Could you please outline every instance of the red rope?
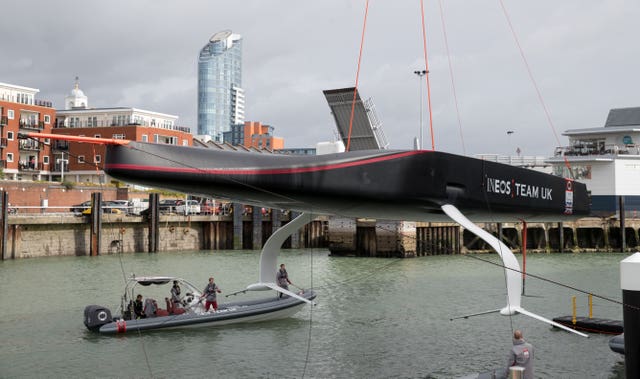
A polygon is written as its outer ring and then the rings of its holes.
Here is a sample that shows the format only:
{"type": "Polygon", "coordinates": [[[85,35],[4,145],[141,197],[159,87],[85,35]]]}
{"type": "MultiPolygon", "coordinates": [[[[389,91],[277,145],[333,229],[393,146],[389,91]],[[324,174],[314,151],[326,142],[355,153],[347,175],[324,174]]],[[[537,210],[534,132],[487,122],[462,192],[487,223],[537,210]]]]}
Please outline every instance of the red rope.
{"type": "Polygon", "coordinates": [[[442,27],[449,68],[452,88],[459,129],[460,136],[463,150],[463,154],[466,155],[466,148],[465,144],[464,139],[458,100],[453,71],[450,52],[448,43],[448,39],[446,31],[446,27],[443,7],[442,0],[439,0],[439,5],[442,27]]]}
{"type": "MultiPolygon", "coordinates": [[[[562,146],[561,145],[559,138],[551,118],[550,113],[547,108],[540,90],[534,77],[520,43],[507,11],[502,0],[499,0],[502,9],[519,51],[522,58],[530,79],[534,87],[538,97],[540,103],[546,115],[547,121],[551,128],[555,138],[558,146],[562,146]]],[[[566,156],[563,156],[564,161],[565,165],[569,171],[569,174],[572,175],[571,167],[566,156]]]]}
{"type": "Polygon", "coordinates": [[[354,90],[351,111],[349,127],[349,131],[347,141],[346,151],[349,151],[351,138],[356,98],[359,78],[364,41],[368,11],[369,0],[366,0],[365,9],[365,13],[362,32],[361,39],[358,61],[356,77],[354,90]]]}
{"type": "Polygon", "coordinates": [[[423,49],[424,53],[425,65],[426,72],[425,77],[428,95],[427,98],[428,100],[429,118],[432,150],[435,150],[435,146],[433,128],[432,112],[431,103],[430,90],[429,73],[427,52],[426,31],[424,12],[424,0],[420,0],[421,10],[422,25],[423,39],[423,49]]]}

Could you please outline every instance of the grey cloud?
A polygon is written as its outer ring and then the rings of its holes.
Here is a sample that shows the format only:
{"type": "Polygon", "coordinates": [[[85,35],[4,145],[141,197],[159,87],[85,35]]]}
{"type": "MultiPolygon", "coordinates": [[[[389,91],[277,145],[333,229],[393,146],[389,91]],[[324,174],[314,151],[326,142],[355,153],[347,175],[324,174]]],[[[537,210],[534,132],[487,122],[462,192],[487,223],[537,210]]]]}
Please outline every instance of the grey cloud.
{"type": "MultiPolygon", "coordinates": [[[[0,64],[0,81],[41,89],[40,97],[60,107],[77,74],[92,106],[131,106],[180,116],[179,124],[196,128],[197,53],[213,33],[228,28],[244,36],[243,84],[247,96],[246,117],[276,126],[275,134],[285,138],[287,146],[309,146],[333,136],[333,122],[321,90],[354,85],[365,2],[329,0],[306,2],[297,0],[263,1],[184,1],[154,0],[91,2],[75,0],[47,1],[13,1],[4,5],[6,17],[0,25],[3,52],[11,52],[0,64]]],[[[622,1],[570,0],[561,2],[543,0],[532,3],[505,3],[558,135],[565,129],[601,126],[610,107],[637,106],[639,52],[635,50],[640,4],[622,1]]],[[[513,154],[517,146],[527,155],[550,155],[557,144],[498,2],[451,0],[443,2],[447,36],[467,153],[513,154]],[[505,130],[516,130],[509,140],[505,130]]],[[[359,84],[362,97],[373,97],[392,148],[410,148],[419,124],[419,85],[413,70],[422,67],[423,55],[419,2],[371,1],[359,84]]],[[[437,150],[463,153],[438,2],[425,2],[434,128],[437,150]]],[[[425,140],[429,138],[425,121],[425,140]]]]}

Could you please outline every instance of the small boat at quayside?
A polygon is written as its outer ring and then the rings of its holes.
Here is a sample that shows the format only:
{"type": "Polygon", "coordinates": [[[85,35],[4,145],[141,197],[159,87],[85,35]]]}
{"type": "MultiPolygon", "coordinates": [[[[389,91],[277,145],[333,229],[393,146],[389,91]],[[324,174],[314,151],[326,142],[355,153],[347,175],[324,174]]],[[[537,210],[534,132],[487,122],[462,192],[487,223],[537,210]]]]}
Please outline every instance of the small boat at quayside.
{"type": "MultiPolygon", "coordinates": [[[[219,304],[217,312],[206,312],[204,308],[204,301],[200,298],[202,294],[194,285],[181,278],[166,276],[151,276],[149,277],[131,277],[126,284],[121,306],[122,312],[120,316],[113,316],[108,308],[97,305],[88,305],[84,311],[84,324],[89,330],[103,334],[119,334],[131,332],[166,329],[206,327],[231,324],[235,323],[265,321],[289,317],[296,313],[307,303],[312,301],[317,296],[313,290],[301,290],[296,294],[281,297],[275,296],[253,300],[233,302],[219,304]],[[170,287],[176,280],[186,294],[182,300],[181,306],[173,306],[170,298],[165,298],[166,308],[159,308],[156,300],[149,298],[145,298],[145,313],[149,315],[144,318],[136,318],[133,307],[136,292],[141,290],[139,286],[166,286],[166,293],[170,294],[170,287]]],[[[285,294],[290,291],[282,290],[285,294]]]]}

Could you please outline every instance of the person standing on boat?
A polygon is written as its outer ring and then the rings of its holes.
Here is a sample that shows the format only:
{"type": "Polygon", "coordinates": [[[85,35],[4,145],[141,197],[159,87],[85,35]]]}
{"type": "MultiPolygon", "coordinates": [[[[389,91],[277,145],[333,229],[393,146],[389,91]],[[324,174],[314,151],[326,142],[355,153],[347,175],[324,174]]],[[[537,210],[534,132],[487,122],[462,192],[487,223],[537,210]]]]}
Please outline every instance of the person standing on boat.
{"type": "Polygon", "coordinates": [[[181,294],[181,290],[180,288],[177,280],[173,280],[173,285],[171,289],[171,299],[173,307],[180,307],[182,306],[180,294],[181,294]]]}
{"type": "Polygon", "coordinates": [[[526,379],[533,379],[534,377],[533,361],[534,357],[534,350],[532,345],[524,340],[521,330],[515,330],[513,337],[513,346],[509,354],[507,365],[507,375],[508,377],[510,367],[515,366],[524,367],[523,378],[526,379]]]}
{"type": "Polygon", "coordinates": [[[207,285],[205,288],[201,297],[206,297],[205,308],[205,312],[207,312],[211,306],[215,312],[218,307],[216,293],[221,293],[221,291],[215,282],[213,277],[210,277],[207,285]]]}
{"type": "MultiPolygon", "coordinates": [[[[285,264],[281,264],[276,276],[276,281],[278,286],[284,289],[288,290],[288,285],[293,283],[288,279],[288,274],[285,268],[285,264]]],[[[284,294],[280,292],[278,297],[282,298],[284,294]]]]}
{"type": "Polygon", "coordinates": [[[136,319],[145,318],[146,316],[143,309],[143,302],[142,300],[143,298],[141,294],[138,294],[134,303],[134,308],[133,306],[135,317],[136,319]]]}

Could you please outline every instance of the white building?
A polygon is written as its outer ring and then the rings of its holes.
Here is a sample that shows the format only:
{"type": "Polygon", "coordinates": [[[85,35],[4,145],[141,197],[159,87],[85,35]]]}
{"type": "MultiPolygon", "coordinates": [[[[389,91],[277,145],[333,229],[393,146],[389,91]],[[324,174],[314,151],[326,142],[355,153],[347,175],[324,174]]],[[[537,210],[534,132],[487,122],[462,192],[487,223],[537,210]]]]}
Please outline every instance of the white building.
{"type": "Polygon", "coordinates": [[[562,134],[569,137],[569,146],[556,148],[554,157],[546,160],[554,165],[554,174],[575,179],[586,184],[592,199],[592,212],[597,215],[603,216],[615,214],[618,210],[619,198],[623,198],[627,215],[635,217],[639,216],[640,210],[640,107],[629,108],[611,109],[604,127],[567,130],[562,134]]]}
{"type": "Polygon", "coordinates": [[[135,125],[152,127],[171,130],[174,130],[178,116],[166,114],[134,108],[122,107],[100,108],[88,108],[88,98],[79,87],[77,78],[73,89],[65,98],[65,110],[57,110],[57,117],[56,128],[65,128],[102,127],[135,125]]]}

